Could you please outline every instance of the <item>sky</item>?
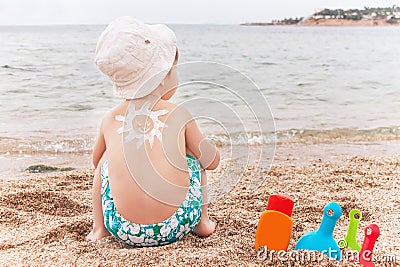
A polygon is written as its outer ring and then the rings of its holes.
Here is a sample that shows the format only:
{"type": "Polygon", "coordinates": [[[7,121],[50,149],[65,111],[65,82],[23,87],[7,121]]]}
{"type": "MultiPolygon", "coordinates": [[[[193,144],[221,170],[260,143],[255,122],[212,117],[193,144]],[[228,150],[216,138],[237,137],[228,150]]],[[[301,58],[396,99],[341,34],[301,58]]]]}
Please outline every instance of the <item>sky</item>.
{"type": "Polygon", "coordinates": [[[60,24],[107,24],[115,18],[124,15],[128,15],[149,23],[184,24],[237,24],[245,22],[266,22],[275,19],[282,19],[286,17],[298,17],[307,16],[322,8],[361,8],[365,6],[372,7],[387,7],[395,4],[400,6],[400,0],[244,0],[138,0],[0,0],[0,25],[37,25],[60,24]]]}

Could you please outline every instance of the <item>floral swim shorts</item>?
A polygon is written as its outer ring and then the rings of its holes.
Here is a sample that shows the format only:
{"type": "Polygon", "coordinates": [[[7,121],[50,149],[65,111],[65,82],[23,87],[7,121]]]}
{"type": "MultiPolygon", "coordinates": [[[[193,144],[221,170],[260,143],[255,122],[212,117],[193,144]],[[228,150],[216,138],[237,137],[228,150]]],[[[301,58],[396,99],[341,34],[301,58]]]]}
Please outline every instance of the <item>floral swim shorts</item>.
{"type": "Polygon", "coordinates": [[[190,185],[185,199],[174,214],[167,219],[159,223],[153,224],[137,224],[123,218],[116,209],[110,190],[108,174],[108,161],[103,164],[101,169],[102,187],[102,206],[105,226],[110,233],[127,244],[140,247],[145,246],[153,246],[169,244],[178,240],[184,237],[188,234],[196,227],[200,220],[201,215],[202,201],[201,175],[200,164],[193,156],[187,155],[187,160],[190,179],[190,185]]]}

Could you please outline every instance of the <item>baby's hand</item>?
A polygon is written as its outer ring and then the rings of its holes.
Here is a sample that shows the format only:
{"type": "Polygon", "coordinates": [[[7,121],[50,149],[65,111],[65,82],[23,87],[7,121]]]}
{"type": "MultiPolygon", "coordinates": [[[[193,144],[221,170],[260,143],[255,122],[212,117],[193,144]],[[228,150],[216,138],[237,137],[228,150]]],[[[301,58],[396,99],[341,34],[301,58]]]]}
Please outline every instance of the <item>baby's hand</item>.
{"type": "Polygon", "coordinates": [[[198,159],[201,164],[204,168],[205,169],[214,169],[218,166],[219,162],[219,153],[215,145],[211,144],[206,138],[199,142],[198,149],[200,152],[200,156],[198,159]]]}

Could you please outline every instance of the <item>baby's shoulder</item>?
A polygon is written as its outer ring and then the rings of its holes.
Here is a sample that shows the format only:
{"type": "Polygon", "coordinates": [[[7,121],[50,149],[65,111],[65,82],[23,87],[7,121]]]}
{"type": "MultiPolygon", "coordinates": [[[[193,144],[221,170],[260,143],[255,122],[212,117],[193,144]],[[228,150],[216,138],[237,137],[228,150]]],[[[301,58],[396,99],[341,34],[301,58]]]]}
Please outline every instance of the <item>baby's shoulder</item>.
{"type": "Polygon", "coordinates": [[[119,106],[117,106],[110,109],[103,115],[102,122],[103,127],[108,125],[112,123],[115,123],[115,120],[116,116],[120,116],[120,115],[124,116],[124,113],[119,106]]]}
{"type": "Polygon", "coordinates": [[[190,113],[186,108],[181,105],[173,103],[167,101],[163,101],[160,105],[159,108],[168,110],[169,116],[171,116],[175,119],[182,119],[186,120],[191,118],[192,117],[190,113]]]}

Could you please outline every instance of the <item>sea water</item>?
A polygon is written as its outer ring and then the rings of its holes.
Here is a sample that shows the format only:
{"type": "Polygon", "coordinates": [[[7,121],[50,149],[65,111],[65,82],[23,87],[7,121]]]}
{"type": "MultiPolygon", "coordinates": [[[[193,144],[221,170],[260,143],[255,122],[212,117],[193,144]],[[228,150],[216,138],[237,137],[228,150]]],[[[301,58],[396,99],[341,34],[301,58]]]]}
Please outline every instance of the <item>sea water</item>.
{"type": "MultiPolygon", "coordinates": [[[[400,137],[400,27],[301,27],[218,25],[168,25],[177,33],[179,52],[179,62],[207,61],[225,65],[236,70],[255,83],[254,87],[241,86],[240,82],[236,83],[239,100],[241,94],[246,94],[246,101],[254,104],[267,105],[258,92],[268,101],[274,120],[266,132],[248,130],[244,135],[242,130],[230,131],[230,139],[224,129],[208,121],[199,121],[200,126],[207,136],[220,146],[235,144],[258,144],[274,142],[274,133],[280,143],[301,136],[312,136],[323,143],[338,137],[357,140],[376,140],[400,137]]],[[[90,154],[103,114],[121,101],[112,97],[112,84],[96,67],[93,61],[97,39],[106,25],[76,26],[1,26],[0,32],[0,170],[26,166],[38,161],[45,163],[71,164],[71,157],[90,154]]],[[[218,100],[224,102],[225,90],[200,85],[189,90],[178,90],[172,101],[177,103],[203,95],[219,96],[218,100]]],[[[216,72],[214,77],[207,77],[215,82],[235,80],[230,72],[216,72]]],[[[220,123],[229,128],[240,127],[240,121],[228,116],[220,123]]],[[[245,102],[227,99],[225,100],[240,108],[245,102]]],[[[200,108],[207,115],[208,105],[205,101],[200,108]]],[[[240,119],[250,122],[253,117],[244,115],[240,119]]],[[[88,166],[90,162],[86,161],[80,167],[88,166]]],[[[185,73],[196,77],[196,73],[185,73]]]]}

